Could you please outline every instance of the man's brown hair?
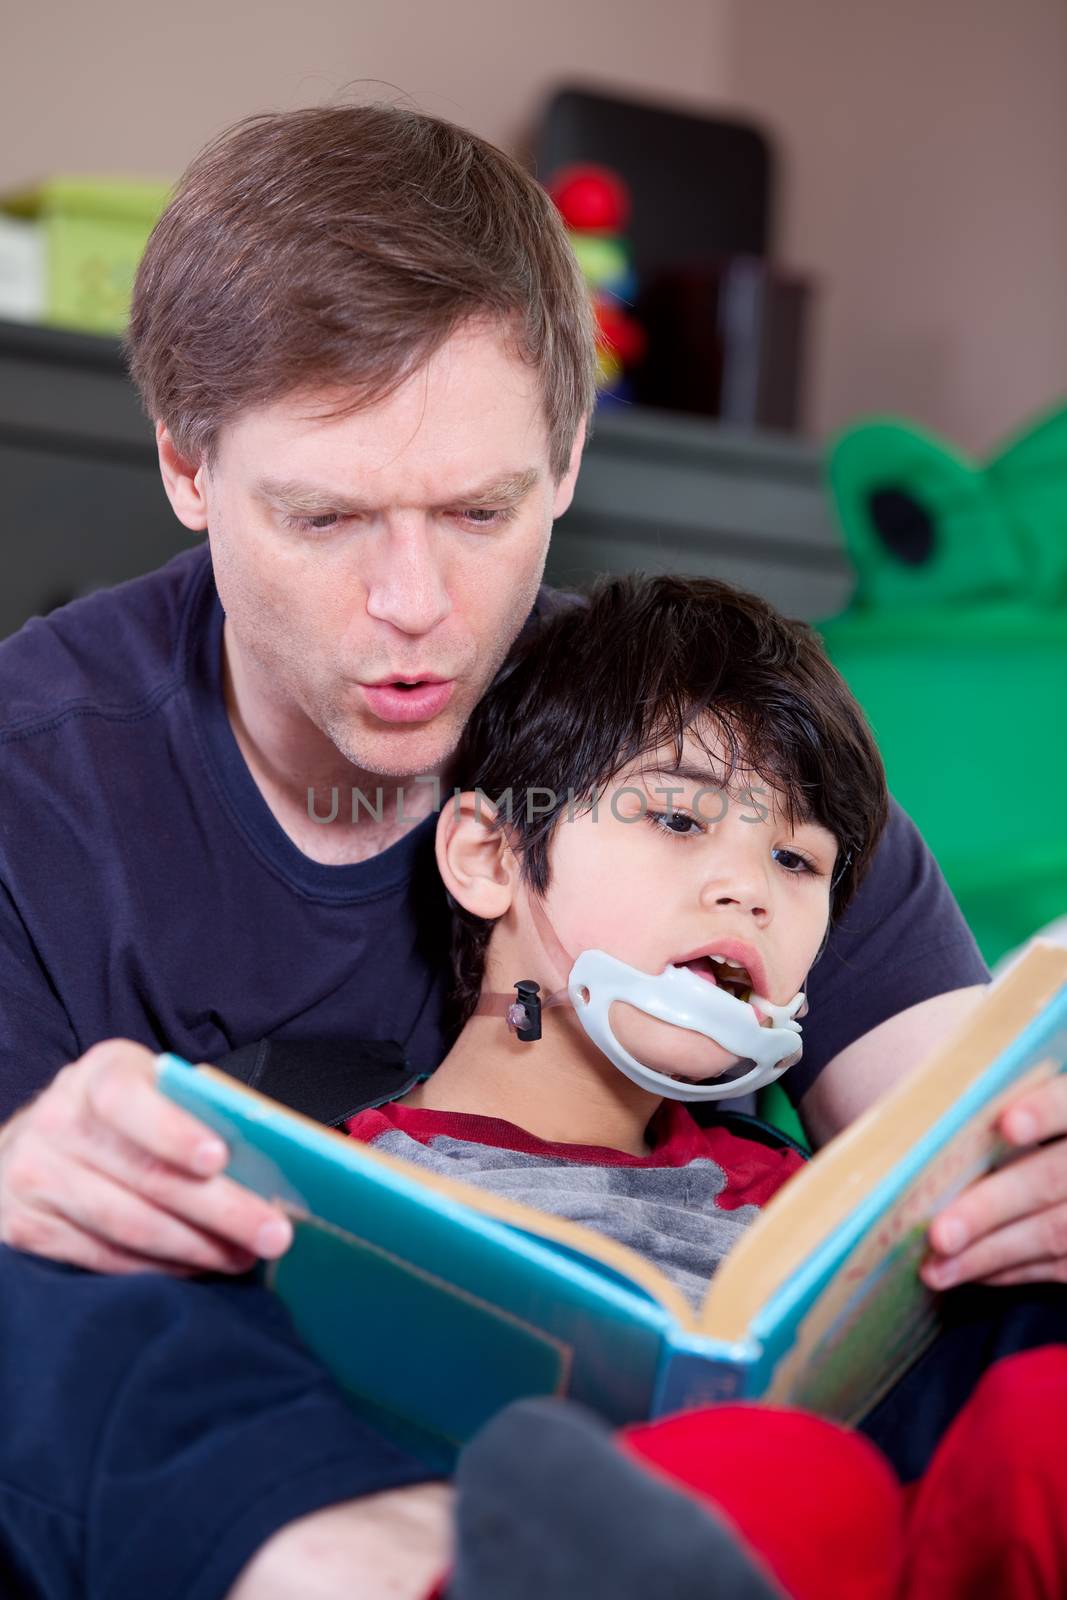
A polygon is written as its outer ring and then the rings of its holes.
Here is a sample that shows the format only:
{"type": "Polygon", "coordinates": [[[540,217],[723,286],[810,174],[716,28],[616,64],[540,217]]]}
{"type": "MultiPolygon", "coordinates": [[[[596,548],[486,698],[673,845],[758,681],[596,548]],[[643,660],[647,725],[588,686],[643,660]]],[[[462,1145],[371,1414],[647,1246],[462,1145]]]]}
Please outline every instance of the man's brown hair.
{"type": "Polygon", "coordinates": [[[563,477],[578,426],[591,410],[595,389],[594,337],[589,297],[558,214],[544,190],[518,163],[481,138],[446,121],[399,107],[372,104],[331,106],[249,117],[222,135],[192,162],[150,238],[137,277],[126,345],[130,368],[150,418],[164,421],[179,451],[191,462],[213,461],[220,428],[247,407],[267,404],[296,391],[337,387],[345,395],[339,413],[384,399],[468,320],[491,319],[509,328],[516,352],[539,373],[555,479],[563,477]]]}

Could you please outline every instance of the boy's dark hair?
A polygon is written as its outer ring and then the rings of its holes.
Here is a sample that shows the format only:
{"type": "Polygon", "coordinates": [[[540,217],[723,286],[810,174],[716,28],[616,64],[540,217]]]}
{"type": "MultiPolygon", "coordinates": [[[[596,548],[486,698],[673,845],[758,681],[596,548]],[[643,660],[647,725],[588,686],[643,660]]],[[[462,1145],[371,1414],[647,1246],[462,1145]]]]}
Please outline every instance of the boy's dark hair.
{"type": "MultiPolygon", "coordinates": [[[[753,773],[784,795],[792,817],[821,824],[839,841],[831,914],[840,914],[863,877],[887,821],[888,797],[882,761],[861,709],[807,624],[785,619],[765,600],[714,580],[634,575],[600,581],[586,604],[569,603],[527,632],[472,715],[457,753],[454,782],[460,789],[480,789],[493,803],[511,791],[511,806],[501,806],[496,825],[507,827],[526,881],[537,895],[547,890],[549,842],[564,810],[603,789],[625,767],[666,743],[680,756],[684,734],[709,712],[714,715],[725,749],[725,762],[704,744],[720,789],[728,789],[738,767],[753,773]],[[552,792],[537,798],[537,815],[529,816],[525,796],[534,789],[552,792]]],[[[477,1002],[492,924],[453,907],[454,1018],[461,1027],[477,1002]]]]}
{"type": "Polygon", "coordinates": [[[465,322],[483,319],[503,324],[540,381],[554,477],[563,478],[579,425],[589,414],[595,397],[595,344],[590,298],[558,212],[543,188],[519,163],[483,139],[442,119],[388,104],[340,104],[248,117],[196,156],[149,240],[138,271],[126,344],[131,371],[151,420],[163,420],[185,458],[213,465],[220,429],[248,406],[261,406],[303,389],[339,389],[338,414],[386,398],[465,322]]]}

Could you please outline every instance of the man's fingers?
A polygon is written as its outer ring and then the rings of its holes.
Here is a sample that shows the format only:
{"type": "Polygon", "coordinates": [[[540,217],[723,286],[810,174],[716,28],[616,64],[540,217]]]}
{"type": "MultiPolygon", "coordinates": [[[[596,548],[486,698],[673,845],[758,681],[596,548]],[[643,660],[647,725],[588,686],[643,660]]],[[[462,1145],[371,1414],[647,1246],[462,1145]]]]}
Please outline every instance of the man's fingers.
{"type": "Polygon", "coordinates": [[[52,1148],[42,1135],[28,1127],[9,1158],[10,1199],[3,1212],[3,1240],[16,1247],[51,1254],[44,1246],[23,1240],[28,1215],[38,1212],[58,1216],[139,1259],[180,1262],[202,1271],[244,1272],[258,1256],[275,1257],[291,1243],[291,1225],[283,1213],[258,1196],[226,1178],[190,1179],[109,1130],[107,1138],[85,1139],[74,1162],[66,1151],[52,1148]]]}
{"type": "Polygon", "coordinates": [[[1040,1281],[1067,1281],[1067,1137],[1067,1081],[1059,1076],[1016,1100],[999,1118],[1000,1129],[1013,1144],[1024,1147],[1046,1139],[1053,1142],[1028,1152],[967,1188],[931,1224],[929,1239],[933,1254],[920,1271],[925,1283],[938,1290],[973,1281],[1004,1285],[1040,1281]]]}
{"type": "MultiPolygon", "coordinates": [[[[155,1061],[121,1043],[110,1050],[103,1046],[87,1077],[86,1099],[89,1110],[82,1160],[209,1238],[212,1258],[207,1270],[246,1270],[245,1256],[273,1258],[285,1252],[292,1238],[291,1226],[278,1207],[220,1175],[228,1155],[224,1141],[166,1098],[155,1085],[155,1061]],[[237,1250],[241,1264],[234,1269],[216,1258],[218,1241],[237,1250]]],[[[126,1247],[168,1259],[183,1259],[175,1249],[175,1233],[161,1233],[155,1246],[121,1236],[126,1247]]],[[[95,1230],[117,1240],[119,1236],[99,1227],[95,1230]]],[[[200,1256],[188,1260],[204,1265],[200,1256]]]]}
{"type": "Polygon", "coordinates": [[[227,1161],[227,1148],[219,1136],[166,1097],[156,1086],[154,1057],[121,1041],[111,1041],[88,1053],[85,1059],[85,1119],[90,1129],[98,1121],[114,1129],[160,1161],[189,1174],[204,1177],[220,1172],[227,1161]]]}
{"type": "MultiPolygon", "coordinates": [[[[973,1242],[1020,1219],[1027,1219],[1037,1226],[1045,1213],[1067,1199],[1067,1140],[1058,1140],[1047,1147],[1030,1152],[970,1186],[932,1222],[930,1230],[930,1242],[936,1252],[957,1256],[973,1242]]],[[[1029,1249],[1022,1259],[1030,1259],[1049,1252],[1029,1249]]]]}
{"type": "MultiPolygon", "coordinates": [[[[89,1170],[139,1196],[160,1216],[166,1216],[215,1241],[249,1256],[273,1258],[282,1254],[292,1241],[291,1223],[279,1208],[224,1176],[207,1179],[190,1178],[131,1144],[116,1139],[89,1145],[82,1153],[82,1171],[89,1170]]],[[[166,1248],[148,1246],[147,1252],[169,1257],[174,1254],[172,1233],[166,1248]]],[[[233,1270],[223,1266],[212,1266],[211,1270],[233,1270]]],[[[128,1247],[131,1241],[123,1234],[123,1241],[128,1247]]],[[[137,1249],[146,1248],[140,1240],[137,1249]]]]}
{"type": "Polygon", "coordinates": [[[252,1252],[238,1249],[232,1244],[149,1202],[123,1184],[85,1167],[75,1189],[56,1184],[47,1199],[47,1206],[74,1228],[84,1229],[99,1241],[149,1265],[181,1264],[193,1270],[207,1272],[248,1271],[256,1258],[252,1252]]]}
{"type": "Polygon", "coordinates": [[[981,1281],[991,1286],[1010,1286],[1028,1283],[1043,1282],[1067,1282],[1067,1260],[1052,1260],[1036,1261],[994,1275],[981,1281]]]}
{"type": "Polygon", "coordinates": [[[999,1124],[1006,1137],[1015,1145],[1025,1145],[1067,1134],[1067,1078],[1062,1074],[1057,1074],[1052,1079],[1014,1101],[1000,1116],[999,1124]]]}
{"type": "MultiPolygon", "coordinates": [[[[955,1255],[930,1257],[921,1268],[922,1279],[930,1288],[941,1289],[972,1281],[1008,1281],[1002,1274],[1026,1270],[1038,1263],[1058,1262],[1061,1269],[1067,1264],[1067,1203],[1061,1203],[992,1231],[955,1255]]],[[[1061,1270],[1044,1276],[1059,1279],[1065,1275],[1061,1270]]],[[[1037,1281],[1035,1273],[1016,1281],[1037,1281]]]]}
{"type": "Polygon", "coordinates": [[[221,1175],[228,1153],[218,1136],[160,1093],[156,1085],[156,1060],[145,1047],[126,1040],[109,1040],[94,1046],[78,1061],[62,1069],[44,1092],[10,1125],[0,1145],[0,1242],[95,1270],[175,1270],[244,1272],[257,1257],[276,1257],[289,1247],[292,1227],[280,1209],[221,1175]]]}
{"type": "MultiPolygon", "coordinates": [[[[204,1234],[256,1257],[274,1258],[284,1253],[292,1239],[292,1227],[285,1214],[260,1196],[224,1176],[207,1179],[189,1178],[134,1146],[111,1142],[87,1148],[82,1158],[91,1169],[143,1197],[161,1214],[166,1213],[204,1234]]],[[[170,1256],[174,1252],[169,1249],[152,1252],[170,1256]]]]}
{"type": "Polygon", "coordinates": [[[10,1247],[94,1272],[123,1274],[151,1270],[182,1277],[191,1276],[194,1270],[177,1264],[149,1261],[71,1225],[62,1217],[41,1209],[31,1210],[14,1204],[5,1229],[12,1236],[6,1240],[10,1247]]]}
{"type": "MultiPolygon", "coordinates": [[[[161,1208],[123,1182],[124,1172],[103,1172],[83,1162],[74,1168],[37,1138],[27,1135],[16,1155],[16,1199],[4,1211],[4,1240],[14,1247],[51,1255],[48,1243],[60,1223],[68,1230],[84,1229],[92,1238],[83,1254],[72,1258],[69,1239],[63,1259],[88,1267],[88,1257],[98,1258],[100,1244],[120,1249],[126,1257],[151,1265],[177,1262],[199,1271],[238,1272],[248,1270],[254,1259],[253,1253],[167,1210],[161,1208]]],[[[171,1181],[195,1194],[197,1183],[175,1174],[171,1181]]],[[[273,1219],[274,1212],[255,1196],[248,1196],[273,1219]]],[[[245,1192],[230,1185],[240,1197],[245,1192]]]]}

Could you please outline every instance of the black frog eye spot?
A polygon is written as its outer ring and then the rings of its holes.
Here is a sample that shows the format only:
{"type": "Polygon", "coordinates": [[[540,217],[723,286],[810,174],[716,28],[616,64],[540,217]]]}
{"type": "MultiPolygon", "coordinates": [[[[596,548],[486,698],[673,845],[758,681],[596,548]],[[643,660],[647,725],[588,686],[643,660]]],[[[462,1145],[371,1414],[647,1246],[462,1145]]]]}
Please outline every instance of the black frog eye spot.
{"type": "Polygon", "coordinates": [[[932,561],[936,544],[936,533],[934,521],[927,509],[911,493],[895,488],[881,488],[871,492],[868,497],[868,511],[874,528],[885,548],[905,566],[919,567],[932,561]]]}

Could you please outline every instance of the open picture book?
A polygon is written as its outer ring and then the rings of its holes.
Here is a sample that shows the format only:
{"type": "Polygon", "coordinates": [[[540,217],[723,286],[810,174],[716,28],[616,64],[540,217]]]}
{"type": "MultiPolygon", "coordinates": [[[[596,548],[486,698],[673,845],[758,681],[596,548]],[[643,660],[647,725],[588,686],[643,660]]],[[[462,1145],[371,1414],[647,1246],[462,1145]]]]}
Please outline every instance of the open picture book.
{"type": "Polygon", "coordinates": [[[220,1072],[164,1054],[158,1061],[163,1092],[222,1135],[230,1148],[229,1177],[284,1205],[294,1221],[294,1243],[286,1255],[266,1268],[267,1280],[288,1305],[298,1330],[369,1419],[435,1464],[444,1463],[496,1410],[520,1396],[551,1393],[583,1401],[616,1425],[725,1399],[758,1399],[808,1408],[838,1421],[854,1422],[871,1408],[937,1334],[939,1298],[917,1276],[930,1220],[960,1189],[1013,1154],[995,1130],[1003,1106],[1067,1065],[1067,950],[1037,943],[991,989],[956,1035],[816,1156],[783,1187],[715,1273],[702,1304],[694,1309],[666,1275],[631,1250],[584,1227],[420,1169],[297,1115],[220,1072]]]}

